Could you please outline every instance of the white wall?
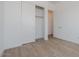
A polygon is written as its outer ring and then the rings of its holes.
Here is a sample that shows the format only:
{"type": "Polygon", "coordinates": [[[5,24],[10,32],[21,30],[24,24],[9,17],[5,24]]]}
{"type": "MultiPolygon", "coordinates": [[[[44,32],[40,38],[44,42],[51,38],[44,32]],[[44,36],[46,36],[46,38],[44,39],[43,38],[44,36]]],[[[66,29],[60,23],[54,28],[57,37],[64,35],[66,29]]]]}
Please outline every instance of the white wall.
{"type": "Polygon", "coordinates": [[[23,40],[19,38],[21,37],[18,35],[22,34],[20,32],[20,26],[21,16],[20,18],[21,14],[20,16],[21,12],[21,8],[20,5],[21,7],[20,2],[4,2],[4,42],[5,50],[7,48],[11,48],[16,46],[19,45],[20,40],[23,40]]]}
{"type": "Polygon", "coordinates": [[[22,44],[24,41],[26,43],[30,42],[35,41],[35,6],[34,2],[22,2],[22,35],[21,35],[23,40],[22,44]]]}
{"type": "Polygon", "coordinates": [[[0,57],[3,50],[4,45],[3,44],[3,2],[0,2],[0,57]]]}
{"type": "Polygon", "coordinates": [[[54,24],[54,36],[59,38],[62,39],[74,42],[79,44],[79,2],[61,2],[57,4],[56,5],[55,15],[54,24]]]}
{"type": "Polygon", "coordinates": [[[35,10],[34,5],[32,2],[22,2],[22,4],[21,6],[21,2],[5,2],[5,7],[4,5],[5,9],[5,12],[4,10],[5,14],[4,17],[5,15],[4,24],[4,38],[5,42],[4,40],[5,50],[7,48],[11,48],[22,44],[34,41],[34,24],[35,26],[34,21],[35,20],[34,17],[35,19],[34,15],[35,17],[34,10],[35,12],[34,8],[35,10]]]}

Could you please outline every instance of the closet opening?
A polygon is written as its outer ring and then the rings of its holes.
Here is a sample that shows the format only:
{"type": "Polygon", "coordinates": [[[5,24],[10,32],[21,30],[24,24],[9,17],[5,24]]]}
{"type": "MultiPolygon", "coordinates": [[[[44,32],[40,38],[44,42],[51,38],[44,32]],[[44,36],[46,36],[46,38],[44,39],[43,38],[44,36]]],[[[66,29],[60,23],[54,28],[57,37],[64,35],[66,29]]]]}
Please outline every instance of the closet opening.
{"type": "Polygon", "coordinates": [[[44,18],[45,20],[44,13],[44,8],[39,6],[35,6],[35,40],[37,41],[44,40],[45,32],[45,21],[44,18]]]}

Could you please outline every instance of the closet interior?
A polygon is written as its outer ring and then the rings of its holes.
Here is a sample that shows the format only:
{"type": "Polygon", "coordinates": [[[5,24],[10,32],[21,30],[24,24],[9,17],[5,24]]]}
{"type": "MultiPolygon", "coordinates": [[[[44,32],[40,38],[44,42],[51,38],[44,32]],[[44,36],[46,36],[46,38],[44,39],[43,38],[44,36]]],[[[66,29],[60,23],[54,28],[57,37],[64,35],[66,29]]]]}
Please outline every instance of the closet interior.
{"type": "Polygon", "coordinates": [[[35,9],[35,27],[36,31],[35,34],[36,40],[39,39],[44,39],[44,34],[45,28],[43,27],[45,27],[44,14],[44,8],[39,6],[36,6],[35,9]]]}

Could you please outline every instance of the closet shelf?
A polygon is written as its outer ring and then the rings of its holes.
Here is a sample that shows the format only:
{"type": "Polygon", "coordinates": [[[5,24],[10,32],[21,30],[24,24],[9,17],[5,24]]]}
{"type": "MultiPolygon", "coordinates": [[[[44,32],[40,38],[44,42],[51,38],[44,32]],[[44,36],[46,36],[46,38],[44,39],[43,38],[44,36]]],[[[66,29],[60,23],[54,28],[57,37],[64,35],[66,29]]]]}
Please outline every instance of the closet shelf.
{"type": "Polygon", "coordinates": [[[36,16],[34,17],[45,18],[42,16],[36,16]]]}

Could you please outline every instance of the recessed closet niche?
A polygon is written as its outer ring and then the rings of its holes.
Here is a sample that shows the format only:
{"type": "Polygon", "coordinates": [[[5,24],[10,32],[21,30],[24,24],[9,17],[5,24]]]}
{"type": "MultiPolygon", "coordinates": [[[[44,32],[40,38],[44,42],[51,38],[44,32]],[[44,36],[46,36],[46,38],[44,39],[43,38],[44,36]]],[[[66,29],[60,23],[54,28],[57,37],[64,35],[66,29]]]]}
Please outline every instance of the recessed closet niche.
{"type": "Polygon", "coordinates": [[[35,33],[36,39],[39,39],[44,38],[44,33],[45,29],[44,26],[45,28],[44,21],[44,8],[39,6],[36,6],[35,9],[35,29],[36,29],[35,33]]]}

